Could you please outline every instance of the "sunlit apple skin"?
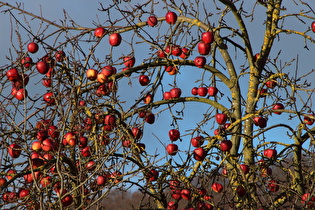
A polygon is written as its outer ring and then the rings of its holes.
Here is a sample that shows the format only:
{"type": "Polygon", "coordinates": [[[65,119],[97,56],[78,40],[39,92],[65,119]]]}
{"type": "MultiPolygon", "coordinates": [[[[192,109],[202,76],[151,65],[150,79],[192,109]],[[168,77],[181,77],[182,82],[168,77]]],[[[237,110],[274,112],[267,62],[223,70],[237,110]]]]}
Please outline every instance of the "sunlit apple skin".
{"type": "Polygon", "coordinates": [[[190,200],[191,198],[191,191],[187,189],[182,189],[181,192],[181,197],[186,200],[190,200]]]}
{"type": "MultiPolygon", "coordinates": [[[[284,109],[284,105],[280,103],[276,103],[275,105],[274,103],[272,110],[283,109],[284,109]]],[[[281,112],[272,112],[275,114],[280,115],[283,113],[281,112]]]]}
{"type": "Polygon", "coordinates": [[[118,33],[113,33],[115,34],[111,34],[109,37],[109,44],[112,46],[119,46],[121,44],[122,38],[120,34],[118,33]]]}
{"type": "Polygon", "coordinates": [[[212,86],[208,88],[208,95],[211,96],[216,96],[218,92],[218,89],[216,87],[212,87],[212,86]]]}
{"type": "Polygon", "coordinates": [[[204,142],[204,138],[202,136],[198,136],[193,138],[192,137],[191,142],[192,146],[197,147],[203,146],[202,145],[204,142]]]}
{"type": "Polygon", "coordinates": [[[26,89],[22,88],[22,89],[17,90],[15,94],[15,98],[18,100],[20,100],[20,101],[25,99],[28,95],[28,93],[26,89]]]}
{"type": "Polygon", "coordinates": [[[21,62],[22,64],[25,68],[29,68],[33,63],[33,61],[31,57],[26,57],[24,58],[23,58],[21,62]]]}
{"type": "Polygon", "coordinates": [[[191,90],[191,94],[194,95],[198,95],[198,88],[197,87],[193,87],[191,90]]]}
{"type": "Polygon", "coordinates": [[[170,11],[166,13],[165,18],[166,22],[169,24],[175,24],[177,20],[177,14],[171,11],[170,11]]]}
{"type": "Polygon", "coordinates": [[[232,147],[232,142],[229,140],[223,140],[222,142],[221,140],[220,147],[221,151],[230,151],[230,150],[232,147]]]}
{"type": "Polygon", "coordinates": [[[19,198],[21,198],[25,197],[29,195],[30,191],[26,189],[23,189],[19,191],[19,198]]]}
{"type": "Polygon", "coordinates": [[[52,86],[52,82],[51,78],[43,78],[42,83],[45,87],[51,87],[52,86]]]}
{"type": "Polygon", "coordinates": [[[53,147],[54,143],[51,139],[47,138],[49,139],[45,139],[42,143],[41,145],[42,149],[43,150],[47,152],[50,151],[52,151],[54,147],[54,145],[53,147]]]}
{"type": "Polygon", "coordinates": [[[197,91],[198,95],[203,97],[207,95],[207,88],[205,87],[199,87],[197,91]]]}
{"type": "Polygon", "coordinates": [[[38,141],[34,141],[32,144],[32,149],[33,151],[37,151],[41,149],[41,143],[38,141]]]}
{"type": "Polygon", "coordinates": [[[115,67],[111,66],[104,66],[101,71],[101,73],[108,77],[112,76],[112,75],[117,73],[117,69],[115,67]]]}
{"type": "Polygon", "coordinates": [[[164,92],[163,96],[164,100],[171,100],[172,98],[171,93],[167,91],[168,92],[164,92]]]}
{"type": "Polygon", "coordinates": [[[103,27],[99,27],[95,29],[94,32],[94,36],[98,37],[99,38],[104,36],[106,31],[105,30],[103,27]]]}
{"type": "Polygon", "coordinates": [[[175,144],[168,144],[166,148],[167,153],[172,156],[176,155],[178,151],[178,146],[175,144]]]}
{"type": "Polygon", "coordinates": [[[212,188],[214,191],[219,193],[223,191],[223,185],[219,183],[213,183],[212,186],[212,188]]]}
{"type": "Polygon", "coordinates": [[[94,69],[89,69],[86,71],[86,75],[89,80],[93,81],[97,79],[97,77],[98,71],[94,69]]]}
{"type": "Polygon", "coordinates": [[[55,104],[55,100],[54,95],[52,92],[47,92],[49,93],[44,94],[43,99],[48,105],[52,105],[55,104]]]}
{"type": "Polygon", "coordinates": [[[243,174],[248,174],[249,172],[249,166],[245,164],[240,164],[240,169],[245,173],[243,174]]]}
{"type": "Polygon", "coordinates": [[[194,159],[198,161],[203,161],[205,159],[206,155],[206,151],[201,147],[194,149],[193,154],[194,159]]]}
{"type": "Polygon", "coordinates": [[[21,154],[22,149],[20,145],[16,144],[11,144],[8,148],[8,152],[11,157],[14,158],[18,158],[21,154]]]}
{"type": "Polygon", "coordinates": [[[228,118],[226,114],[222,113],[219,113],[215,115],[216,122],[221,125],[224,125],[226,123],[227,119],[228,118]]]}
{"type": "Polygon", "coordinates": [[[146,75],[140,75],[139,80],[139,82],[141,86],[145,86],[149,84],[150,82],[150,80],[148,76],[146,75]]]}
{"type": "Polygon", "coordinates": [[[168,135],[169,133],[169,137],[171,141],[175,141],[179,139],[180,138],[180,134],[179,130],[175,129],[170,129],[168,135]]]}
{"type": "Polygon", "coordinates": [[[171,50],[172,55],[176,56],[180,56],[182,52],[182,51],[179,45],[174,45],[176,46],[172,46],[172,52],[171,50]]]}
{"type": "Polygon", "coordinates": [[[159,172],[158,171],[154,169],[150,169],[146,176],[147,178],[147,180],[152,182],[153,181],[157,181],[159,174],[159,172]]]}
{"type": "Polygon", "coordinates": [[[37,43],[33,42],[32,42],[28,44],[27,49],[30,53],[36,53],[38,51],[39,47],[37,43]]]}
{"type": "Polygon", "coordinates": [[[181,47],[182,53],[180,54],[180,58],[185,59],[186,59],[190,56],[190,52],[189,49],[188,49],[184,47],[182,49],[181,47]]]}
{"type": "Polygon", "coordinates": [[[127,56],[123,58],[124,62],[124,64],[125,66],[130,68],[134,66],[135,62],[135,60],[134,56],[127,56]]]}
{"type": "Polygon", "coordinates": [[[39,61],[38,63],[37,61],[36,67],[39,73],[41,74],[45,74],[47,73],[49,69],[49,65],[44,61],[39,61]]]}
{"type": "Polygon", "coordinates": [[[171,96],[174,100],[175,99],[180,97],[182,92],[180,88],[172,88],[170,91],[171,96]]]}
{"type": "Polygon", "coordinates": [[[202,56],[197,56],[194,60],[194,64],[199,68],[201,68],[205,66],[206,62],[206,58],[202,56]]]}
{"type": "Polygon", "coordinates": [[[277,81],[275,80],[268,80],[265,84],[267,87],[272,89],[276,87],[277,85],[277,81]]]}
{"type": "Polygon", "coordinates": [[[266,149],[265,151],[264,149],[263,155],[268,158],[271,159],[275,159],[277,155],[277,150],[273,149],[266,149]]]}
{"type": "Polygon", "coordinates": [[[15,81],[19,79],[20,77],[20,76],[17,69],[15,68],[11,69],[6,72],[7,79],[10,81],[15,81]]]}
{"type": "Polygon", "coordinates": [[[154,16],[149,16],[147,20],[147,24],[152,27],[156,26],[158,22],[157,18],[154,16]]]}
{"type": "Polygon", "coordinates": [[[210,32],[206,32],[202,33],[201,38],[202,41],[209,44],[213,43],[214,39],[214,37],[213,32],[209,31],[210,32]]]}

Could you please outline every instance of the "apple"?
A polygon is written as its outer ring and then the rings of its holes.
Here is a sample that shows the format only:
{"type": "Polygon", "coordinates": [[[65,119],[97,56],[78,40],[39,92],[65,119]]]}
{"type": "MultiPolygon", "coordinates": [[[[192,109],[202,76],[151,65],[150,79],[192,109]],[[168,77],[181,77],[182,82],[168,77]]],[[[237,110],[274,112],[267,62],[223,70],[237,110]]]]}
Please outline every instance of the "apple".
{"type": "Polygon", "coordinates": [[[215,115],[216,122],[221,125],[224,125],[226,122],[228,117],[227,114],[221,113],[219,113],[215,115]]]}
{"type": "Polygon", "coordinates": [[[80,150],[82,151],[80,151],[82,156],[84,157],[88,157],[91,156],[90,148],[91,147],[87,146],[84,148],[80,150]]]}
{"type": "Polygon", "coordinates": [[[248,174],[249,172],[249,166],[245,164],[240,164],[240,169],[245,173],[243,174],[248,174]]]}
{"type": "Polygon", "coordinates": [[[11,144],[10,146],[9,144],[8,151],[9,155],[13,158],[17,158],[21,155],[22,147],[20,145],[16,144],[11,144]]]}
{"type": "Polygon", "coordinates": [[[150,124],[153,124],[155,121],[155,115],[152,113],[148,113],[147,115],[146,113],[145,120],[146,122],[150,124]]]}
{"type": "Polygon", "coordinates": [[[24,57],[21,61],[22,64],[25,68],[29,68],[33,63],[33,61],[31,57],[24,57]]]}
{"type": "Polygon", "coordinates": [[[166,150],[169,155],[173,156],[177,154],[178,150],[178,146],[175,144],[169,144],[166,146],[166,150]]]}
{"type": "Polygon", "coordinates": [[[265,151],[264,149],[263,155],[268,158],[271,159],[275,159],[277,155],[277,150],[273,149],[266,149],[265,151]]]}
{"type": "Polygon", "coordinates": [[[52,151],[54,146],[53,147],[54,143],[50,138],[47,139],[45,139],[41,144],[42,150],[47,151],[45,152],[52,151]]]}
{"type": "Polygon", "coordinates": [[[46,87],[51,87],[52,86],[52,82],[51,78],[43,78],[42,80],[42,84],[46,87]]]}
{"type": "Polygon", "coordinates": [[[142,135],[142,130],[141,129],[137,127],[133,127],[131,131],[135,139],[140,139],[142,135]]]}
{"type": "MultiPolygon", "coordinates": [[[[284,109],[284,105],[280,103],[276,103],[275,105],[274,103],[272,110],[274,110],[284,109]]],[[[278,115],[282,114],[282,112],[276,112],[274,111],[274,113],[278,115]]]]}
{"type": "Polygon", "coordinates": [[[55,59],[57,62],[61,62],[64,61],[64,60],[66,56],[65,52],[62,50],[60,50],[56,52],[55,55],[55,59]]]}
{"type": "Polygon", "coordinates": [[[0,188],[2,188],[7,184],[7,180],[4,178],[0,178],[0,188]]]}
{"type": "Polygon", "coordinates": [[[266,88],[262,88],[259,93],[259,97],[266,97],[264,96],[268,95],[268,90],[266,88]]]}
{"type": "Polygon", "coordinates": [[[64,135],[64,141],[65,139],[64,144],[64,145],[68,145],[73,147],[74,146],[76,145],[76,137],[74,133],[73,132],[69,132],[64,135]]]}
{"type": "Polygon", "coordinates": [[[168,134],[171,141],[175,141],[179,139],[180,137],[180,132],[176,129],[170,129],[168,134]]]}
{"type": "Polygon", "coordinates": [[[73,202],[73,197],[70,195],[66,195],[61,201],[63,205],[64,206],[68,206],[72,204],[73,202]]]}
{"type": "Polygon", "coordinates": [[[169,92],[164,92],[163,96],[164,100],[168,100],[172,99],[171,93],[169,92]]]}
{"type": "Polygon", "coordinates": [[[170,180],[169,182],[169,186],[172,191],[177,189],[179,187],[180,183],[179,181],[175,180],[170,180]]]}
{"type": "Polygon", "coordinates": [[[104,36],[106,31],[105,30],[103,27],[99,27],[95,29],[94,32],[94,36],[98,37],[99,38],[104,36]]]}
{"type": "Polygon", "coordinates": [[[154,16],[149,16],[147,20],[147,24],[152,27],[155,27],[153,26],[157,25],[158,21],[156,17],[154,16]]]}
{"type": "Polygon", "coordinates": [[[207,55],[209,54],[211,49],[211,45],[208,43],[203,42],[199,42],[198,45],[198,51],[200,55],[207,55]]]}
{"type": "Polygon", "coordinates": [[[170,94],[173,99],[179,98],[180,97],[182,92],[180,88],[173,88],[170,90],[170,94]]]}
{"type": "Polygon", "coordinates": [[[104,66],[101,71],[101,73],[107,77],[113,76],[112,75],[117,73],[117,69],[115,67],[111,66],[104,66]]]}
{"type": "Polygon", "coordinates": [[[178,201],[182,199],[181,190],[179,189],[177,190],[173,190],[171,196],[173,199],[178,200],[178,201]]]}
{"type": "Polygon", "coordinates": [[[182,50],[180,51],[182,51],[180,55],[180,58],[185,59],[186,59],[190,56],[190,52],[189,49],[188,49],[184,47],[180,49],[182,50]]]}
{"type": "Polygon", "coordinates": [[[49,69],[49,65],[44,61],[39,61],[38,63],[37,61],[36,68],[40,74],[45,74],[47,73],[49,69]]]}
{"type": "Polygon", "coordinates": [[[124,60],[124,64],[125,66],[130,68],[134,66],[135,62],[135,60],[134,56],[126,56],[122,59],[124,60]]]}
{"type": "Polygon", "coordinates": [[[13,169],[9,169],[6,174],[6,178],[9,180],[10,180],[18,173],[13,169]]]}
{"type": "Polygon", "coordinates": [[[192,146],[196,147],[200,147],[204,142],[204,140],[203,136],[198,136],[193,138],[192,137],[191,142],[192,146]]]}
{"type": "Polygon", "coordinates": [[[269,80],[265,83],[268,88],[272,88],[272,89],[276,87],[277,83],[277,81],[275,80],[269,80]]]}
{"type": "Polygon", "coordinates": [[[261,128],[265,128],[267,125],[267,119],[259,116],[257,116],[253,118],[253,121],[255,125],[260,127],[261,128]]]}
{"type": "Polygon", "coordinates": [[[314,119],[315,115],[313,114],[308,115],[310,116],[304,116],[303,122],[308,125],[312,125],[314,123],[315,119],[315,117],[314,119]]]}
{"type": "Polygon", "coordinates": [[[201,39],[204,43],[208,43],[209,44],[213,43],[214,39],[214,37],[213,32],[209,31],[207,32],[202,33],[201,38],[201,39]]]}
{"type": "Polygon", "coordinates": [[[219,193],[223,191],[223,185],[219,183],[213,183],[212,186],[212,188],[214,191],[219,193]]]}
{"type": "Polygon", "coordinates": [[[178,203],[174,202],[175,201],[171,201],[167,203],[167,209],[174,210],[176,210],[178,207],[178,203]]]}
{"type": "Polygon", "coordinates": [[[156,181],[158,179],[159,173],[158,171],[154,169],[150,169],[146,176],[147,176],[148,181],[156,181]]]}
{"type": "Polygon", "coordinates": [[[232,147],[232,142],[229,140],[222,140],[220,144],[220,147],[221,151],[229,151],[232,147]]]}
{"type": "Polygon", "coordinates": [[[169,24],[175,24],[175,23],[177,20],[177,14],[171,11],[170,11],[166,13],[165,18],[166,22],[169,24]]]}
{"type": "Polygon", "coordinates": [[[279,186],[277,182],[274,180],[270,180],[269,182],[268,180],[268,183],[267,187],[270,192],[277,192],[279,190],[279,186]]]}
{"type": "Polygon", "coordinates": [[[119,171],[115,171],[110,174],[110,178],[114,180],[115,184],[116,183],[120,182],[123,178],[123,176],[121,172],[119,171]]]}
{"type": "Polygon", "coordinates": [[[164,51],[160,50],[159,49],[156,53],[156,55],[160,58],[166,58],[166,53],[164,51]]]}
{"type": "Polygon", "coordinates": [[[218,92],[218,89],[215,87],[210,86],[208,89],[208,95],[211,96],[216,96],[218,92]]]}
{"type": "Polygon", "coordinates": [[[198,95],[198,88],[197,87],[193,87],[191,91],[191,94],[194,95],[198,95]]]}
{"type": "Polygon", "coordinates": [[[41,149],[41,143],[38,141],[34,141],[32,144],[32,149],[33,151],[37,151],[41,149]]]}
{"type": "Polygon", "coordinates": [[[109,38],[109,44],[112,46],[119,46],[122,40],[122,38],[120,34],[118,33],[114,33],[110,35],[109,38]]]}
{"type": "Polygon", "coordinates": [[[102,186],[106,184],[107,180],[106,177],[102,176],[103,175],[98,175],[97,180],[96,178],[96,183],[98,186],[102,186]]]}
{"type": "Polygon", "coordinates": [[[310,193],[306,193],[302,195],[301,200],[302,198],[302,201],[303,205],[306,201],[307,202],[306,205],[308,205],[310,207],[314,207],[315,201],[315,196],[311,196],[311,195],[310,193]]]}
{"type": "Polygon", "coordinates": [[[55,100],[54,95],[52,92],[47,92],[49,93],[44,94],[43,99],[48,105],[54,105],[55,104],[55,100]]]}
{"type": "Polygon", "coordinates": [[[246,190],[241,186],[237,186],[236,188],[236,192],[238,195],[238,196],[242,197],[246,194],[246,190]]]}
{"type": "Polygon", "coordinates": [[[29,43],[27,46],[27,50],[31,53],[36,53],[38,51],[39,47],[37,43],[33,42],[29,43]]]}
{"type": "Polygon", "coordinates": [[[18,100],[20,100],[20,101],[25,99],[28,95],[28,93],[26,89],[22,88],[22,89],[17,90],[15,94],[15,98],[18,100]]]}
{"type": "Polygon", "coordinates": [[[199,87],[197,91],[198,95],[203,97],[207,95],[207,88],[205,87],[199,87]]]}
{"type": "Polygon", "coordinates": [[[206,156],[206,151],[201,147],[197,147],[199,148],[194,149],[193,154],[194,159],[198,161],[202,161],[204,160],[206,156]]]}
{"type": "Polygon", "coordinates": [[[23,189],[19,191],[19,198],[21,198],[25,197],[29,195],[30,191],[26,189],[23,189]]]}
{"type": "Polygon", "coordinates": [[[314,20],[311,24],[311,28],[314,33],[315,33],[315,22],[314,20]]]}
{"type": "Polygon", "coordinates": [[[109,114],[105,116],[104,120],[104,124],[106,125],[110,125],[114,127],[116,126],[116,116],[112,114],[109,114]]]}
{"type": "Polygon", "coordinates": [[[17,69],[15,68],[13,68],[9,70],[6,72],[7,79],[10,81],[15,81],[19,79],[20,77],[20,76],[17,69]]]}
{"type": "Polygon", "coordinates": [[[47,131],[48,136],[50,136],[52,138],[58,138],[60,134],[59,130],[58,132],[58,127],[53,125],[49,125],[51,126],[48,126],[47,131]]]}
{"type": "Polygon", "coordinates": [[[52,178],[50,176],[46,176],[42,178],[41,177],[40,183],[42,187],[46,187],[50,184],[52,183],[52,178]]]}
{"type": "Polygon", "coordinates": [[[173,75],[177,73],[178,72],[178,68],[175,66],[166,66],[164,67],[166,72],[167,72],[171,75],[173,75]]]}
{"type": "Polygon", "coordinates": [[[205,67],[204,66],[206,63],[206,58],[202,56],[197,56],[194,60],[194,64],[199,68],[205,67]]]}
{"type": "Polygon", "coordinates": [[[139,117],[141,118],[145,118],[147,113],[145,110],[144,111],[140,111],[138,114],[139,117]]]}
{"type": "Polygon", "coordinates": [[[23,177],[25,182],[27,183],[31,183],[35,180],[39,179],[39,178],[41,174],[41,173],[40,171],[36,171],[36,173],[35,171],[33,176],[33,173],[25,174],[23,177]]]}
{"type": "Polygon", "coordinates": [[[139,80],[139,82],[141,86],[145,86],[149,84],[150,82],[150,78],[146,75],[140,75],[139,80]]]}
{"type": "Polygon", "coordinates": [[[93,81],[97,79],[98,71],[94,69],[89,69],[86,71],[86,75],[89,80],[93,81]]]}
{"type": "Polygon", "coordinates": [[[191,191],[187,189],[182,189],[181,192],[181,197],[186,200],[190,200],[191,198],[191,191]]]}
{"type": "Polygon", "coordinates": [[[109,77],[105,75],[101,72],[102,73],[98,73],[97,76],[97,80],[99,83],[103,83],[107,82],[108,78],[109,77]]]}
{"type": "Polygon", "coordinates": [[[180,56],[182,53],[182,51],[179,45],[176,45],[172,46],[172,53],[171,51],[172,55],[176,56],[180,56]]]}

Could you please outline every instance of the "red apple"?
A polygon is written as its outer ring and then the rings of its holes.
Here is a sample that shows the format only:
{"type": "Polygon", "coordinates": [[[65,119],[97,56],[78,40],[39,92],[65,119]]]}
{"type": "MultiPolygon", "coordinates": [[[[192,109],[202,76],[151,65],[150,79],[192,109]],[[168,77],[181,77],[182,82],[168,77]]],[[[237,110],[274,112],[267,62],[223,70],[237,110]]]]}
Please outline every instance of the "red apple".
{"type": "Polygon", "coordinates": [[[196,147],[200,147],[204,142],[204,138],[202,136],[198,136],[193,138],[192,137],[191,142],[192,146],[196,147]]]}
{"type": "Polygon", "coordinates": [[[213,183],[212,186],[212,188],[214,191],[219,193],[223,191],[223,185],[219,183],[213,183]]]}
{"type": "Polygon", "coordinates": [[[220,147],[221,151],[229,151],[232,147],[232,142],[229,140],[222,140],[220,144],[220,147]]]}
{"type": "Polygon", "coordinates": [[[44,94],[43,99],[48,105],[54,105],[55,104],[55,100],[54,95],[52,92],[47,92],[49,93],[44,94]]]}
{"type": "Polygon", "coordinates": [[[266,149],[265,151],[264,149],[263,155],[268,158],[271,159],[272,159],[276,158],[277,154],[277,150],[273,149],[266,149]]]}
{"type": "Polygon", "coordinates": [[[272,88],[272,89],[276,87],[277,83],[277,81],[275,80],[269,80],[265,83],[268,88],[272,88]]]}
{"type": "Polygon", "coordinates": [[[181,49],[182,53],[180,54],[180,58],[185,59],[186,59],[190,56],[190,52],[189,49],[188,49],[184,47],[182,48],[181,49]]]}
{"type": "Polygon", "coordinates": [[[197,91],[198,95],[203,97],[207,95],[207,88],[205,87],[199,87],[197,91]]]}
{"type": "Polygon", "coordinates": [[[133,127],[132,130],[131,129],[133,135],[136,140],[137,138],[137,140],[141,138],[142,134],[142,130],[141,129],[137,127],[133,127]]]}
{"type": "Polygon", "coordinates": [[[207,32],[202,33],[201,38],[202,41],[206,43],[210,43],[209,44],[213,43],[214,39],[214,37],[213,32],[209,31],[207,32]]]}
{"type": "Polygon", "coordinates": [[[49,69],[49,65],[44,61],[39,61],[38,63],[37,61],[36,68],[40,74],[45,74],[47,73],[49,69]]]}
{"type": "Polygon", "coordinates": [[[47,138],[49,139],[45,139],[42,143],[41,145],[42,149],[43,150],[47,152],[50,151],[52,151],[54,147],[54,145],[53,147],[54,143],[51,139],[47,138]]]}
{"type": "Polygon", "coordinates": [[[178,201],[182,199],[181,190],[179,189],[177,190],[172,190],[172,192],[171,197],[176,200],[178,200],[178,201]]]}
{"type": "Polygon", "coordinates": [[[22,88],[22,89],[17,90],[15,94],[15,98],[18,100],[23,100],[27,97],[28,93],[26,89],[22,88]]]}
{"type": "Polygon", "coordinates": [[[139,82],[141,86],[145,86],[149,84],[150,82],[150,80],[148,76],[146,75],[141,75],[139,78],[139,82]]]}
{"type": "Polygon", "coordinates": [[[18,158],[21,154],[22,149],[20,145],[16,144],[11,144],[8,148],[8,152],[11,157],[14,158],[18,158]]]}
{"type": "Polygon", "coordinates": [[[65,134],[64,137],[64,145],[68,145],[73,147],[74,146],[76,145],[76,137],[74,133],[73,132],[69,132],[65,134]]]}
{"type": "Polygon", "coordinates": [[[6,72],[6,75],[9,81],[15,81],[19,79],[20,77],[20,76],[17,69],[15,68],[13,68],[9,70],[6,72]]]}
{"type": "Polygon", "coordinates": [[[7,180],[4,178],[0,178],[0,188],[4,187],[7,183],[7,180]]]}
{"type": "Polygon", "coordinates": [[[191,191],[187,189],[182,189],[181,192],[181,197],[186,200],[190,200],[191,198],[191,191]]]}
{"type": "Polygon", "coordinates": [[[274,180],[270,180],[269,182],[268,180],[268,184],[267,187],[269,191],[273,192],[277,192],[279,190],[279,186],[277,182],[274,180]]]}
{"type": "Polygon", "coordinates": [[[71,195],[67,195],[61,200],[63,205],[64,206],[68,206],[72,204],[73,202],[73,197],[71,195]]]}
{"type": "Polygon", "coordinates": [[[202,56],[198,56],[194,59],[194,63],[197,67],[201,68],[205,66],[204,65],[206,64],[206,58],[202,56]]]}
{"type": "MultiPolygon", "coordinates": [[[[280,103],[276,103],[275,105],[274,103],[272,110],[284,109],[284,105],[280,103]]],[[[278,115],[282,114],[282,112],[273,112],[278,115]]]]}
{"type": "Polygon", "coordinates": [[[302,195],[302,201],[303,205],[306,201],[306,205],[308,205],[308,207],[314,207],[315,203],[315,196],[311,196],[311,195],[310,193],[306,193],[302,195]]]}
{"type": "Polygon", "coordinates": [[[224,125],[226,123],[228,116],[226,114],[222,113],[219,113],[215,115],[216,122],[221,125],[224,125]]]}
{"type": "Polygon", "coordinates": [[[6,174],[6,178],[9,180],[10,180],[18,173],[13,169],[9,169],[6,174]]]}
{"type": "Polygon", "coordinates": [[[168,24],[175,24],[175,23],[177,20],[177,14],[173,12],[170,11],[166,14],[165,19],[168,24]]]}
{"type": "Polygon", "coordinates": [[[94,36],[98,37],[99,38],[104,36],[106,31],[105,30],[103,27],[99,27],[95,29],[94,32],[94,36]]]}
{"type": "Polygon", "coordinates": [[[245,173],[243,174],[248,174],[249,172],[249,166],[245,164],[240,164],[240,169],[245,173]]]}
{"type": "Polygon", "coordinates": [[[265,128],[267,125],[267,119],[264,118],[259,116],[257,116],[253,118],[253,121],[255,125],[260,127],[261,128],[265,128]]]}
{"type": "Polygon", "coordinates": [[[314,119],[315,115],[313,114],[308,115],[310,116],[304,116],[303,122],[308,125],[312,125],[314,123],[315,119],[315,117],[314,119]]]}
{"type": "Polygon", "coordinates": [[[126,56],[122,59],[124,60],[124,64],[125,66],[130,68],[134,66],[135,62],[135,60],[134,56],[126,56]]]}
{"type": "Polygon", "coordinates": [[[150,16],[149,18],[148,16],[147,23],[148,25],[152,27],[155,27],[153,26],[157,25],[158,21],[156,17],[154,16],[150,16]]]}
{"type": "Polygon", "coordinates": [[[148,93],[144,98],[143,101],[145,104],[149,104],[152,103],[153,99],[153,98],[152,94],[148,93]]]}
{"type": "Polygon", "coordinates": [[[172,52],[171,50],[172,55],[176,56],[180,56],[182,53],[182,51],[179,45],[176,45],[172,46],[172,52]]]}
{"type": "Polygon", "coordinates": [[[169,137],[171,141],[175,141],[179,139],[180,137],[180,132],[176,129],[170,129],[168,135],[169,133],[169,137]]]}
{"type": "Polygon", "coordinates": [[[111,66],[104,66],[101,71],[101,73],[107,77],[113,76],[112,75],[117,73],[117,69],[115,67],[111,66]]]}
{"type": "Polygon", "coordinates": [[[58,132],[58,127],[53,125],[49,125],[51,126],[48,126],[47,132],[48,136],[50,136],[52,138],[58,138],[60,134],[59,130],[58,132]]]}
{"type": "Polygon", "coordinates": [[[159,173],[158,171],[154,169],[150,169],[146,176],[148,177],[146,178],[150,181],[156,181],[158,179],[159,173]]]}
{"type": "Polygon", "coordinates": [[[58,62],[60,62],[64,61],[64,60],[66,56],[65,52],[61,50],[60,50],[56,52],[54,56],[55,56],[55,60],[58,62]]]}
{"type": "Polygon", "coordinates": [[[172,180],[169,182],[169,186],[171,190],[175,190],[179,187],[180,183],[180,182],[176,180],[172,180]]]}
{"type": "Polygon", "coordinates": [[[46,87],[51,87],[52,86],[52,82],[51,78],[43,78],[42,80],[42,84],[46,87]]]}
{"type": "Polygon", "coordinates": [[[311,28],[314,33],[315,33],[315,22],[314,20],[311,24],[311,28]]]}
{"type": "Polygon", "coordinates": [[[33,61],[31,57],[24,57],[21,61],[22,65],[27,68],[29,68],[33,63],[33,61]]]}
{"type": "Polygon", "coordinates": [[[170,91],[171,97],[174,99],[179,98],[181,96],[181,92],[182,93],[180,88],[172,88],[170,91]]]}
{"type": "Polygon", "coordinates": [[[197,87],[193,87],[191,91],[192,95],[198,95],[198,88],[197,87]]]}
{"type": "Polygon", "coordinates": [[[197,147],[199,148],[194,149],[193,154],[194,159],[198,161],[202,161],[204,160],[206,156],[206,151],[201,147],[197,147]]]}
{"type": "Polygon", "coordinates": [[[172,156],[176,155],[178,151],[178,146],[175,144],[168,144],[166,148],[167,153],[172,156]]]}
{"type": "Polygon", "coordinates": [[[146,122],[150,124],[153,124],[155,121],[155,115],[152,113],[148,113],[147,115],[146,113],[145,120],[146,122]]]}
{"type": "Polygon", "coordinates": [[[165,52],[161,50],[158,50],[156,53],[156,55],[160,58],[165,58],[166,56],[165,52]]]}
{"type": "Polygon", "coordinates": [[[200,55],[207,55],[209,54],[211,49],[211,45],[208,43],[203,42],[199,42],[198,45],[198,51],[200,55]]]}
{"type": "Polygon", "coordinates": [[[163,96],[164,100],[168,100],[172,99],[171,93],[169,92],[164,92],[163,96]]]}
{"type": "Polygon", "coordinates": [[[119,46],[122,40],[121,35],[118,33],[114,33],[110,35],[109,38],[109,42],[111,46],[119,46]]]}
{"type": "Polygon", "coordinates": [[[174,210],[176,210],[178,207],[178,203],[174,202],[175,201],[171,201],[167,203],[167,209],[174,210]]]}
{"type": "Polygon", "coordinates": [[[32,144],[32,149],[33,151],[37,151],[41,149],[41,143],[38,141],[34,141],[32,144]]]}
{"type": "Polygon", "coordinates": [[[46,187],[50,184],[52,183],[52,178],[50,176],[46,176],[42,178],[41,177],[40,183],[42,187],[46,187]]]}
{"type": "Polygon", "coordinates": [[[30,53],[36,53],[38,51],[39,47],[37,43],[33,42],[32,42],[28,44],[27,49],[30,53]]]}
{"type": "Polygon", "coordinates": [[[101,186],[105,185],[107,181],[106,177],[102,176],[103,175],[98,175],[97,179],[96,180],[97,185],[101,186]]]}
{"type": "Polygon", "coordinates": [[[216,96],[217,92],[218,94],[218,89],[216,87],[212,87],[212,86],[208,88],[208,95],[211,96],[216,96]]]}
{"type": "Polygon", "coordinates": [[[89,69],[86,71],[86,75],[89,80],[93,81],[97,79],[98,72],[96,71],[98,70],[93,69],[89,69]]]}
{"type": "Polygon", "coordinates": [[[26,189],[23,189],[19,191],[19,198],[21,198],[25,197],[29,195],[30,191],[26,189]]]}
{"type": "Polygon", "coordinates": [[[82,151],[80,151],[82,156],[84,157],[88,157],[91,156],[90,148],[91,147],[87,146],[84,148],[80,150],[82,151]]]}
{"type": "Polygon", "coordinates": [[[97,80],[99,83],[103,83],[107,82],[108,78],[109,77],[105,75],[101,72],[102,73],[98,73],[97,76],[97,80]]]}
{"type": "Polygon", "coordinates": [[[246,194],[246,190],[241,186],[237,186],[236,188],[236,192],[238,195],[238,196],[242,197],[246,194]]]}

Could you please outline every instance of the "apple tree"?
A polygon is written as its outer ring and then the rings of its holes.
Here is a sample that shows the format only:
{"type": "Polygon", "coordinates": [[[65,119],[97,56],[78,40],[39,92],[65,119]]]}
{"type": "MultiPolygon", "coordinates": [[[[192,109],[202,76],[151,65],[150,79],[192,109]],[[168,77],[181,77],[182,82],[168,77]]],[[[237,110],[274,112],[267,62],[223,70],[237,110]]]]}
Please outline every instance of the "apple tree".
{"type": "Polygon", "coordinates": [[[240,0],[148,1],[115,1],[97,4],[98,20],[90,19],[90,25],[84,27],[75,20],[79,17],[71,17],[65,10],[63,18],[47,19],[44,14],[24,9],[23,4],[0,3],[1,17],[6,17],[10,26],[10,48],[6,57],[1,57],[0,134],[0,179],[1,197],[0,208],[5,209],[93,209],[105,207],[104,199],[114,191],[140,191],[143,197],[132,208],[237,209],[311,208],[315,206],[314,168],[314,130],[313,79],[315,23],[314,5],[301,0],[268,0],[246,1],[240,0]]]}

